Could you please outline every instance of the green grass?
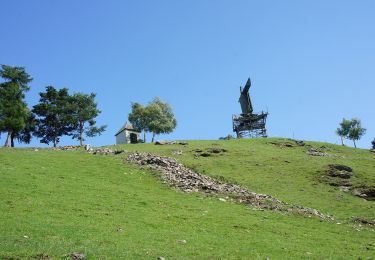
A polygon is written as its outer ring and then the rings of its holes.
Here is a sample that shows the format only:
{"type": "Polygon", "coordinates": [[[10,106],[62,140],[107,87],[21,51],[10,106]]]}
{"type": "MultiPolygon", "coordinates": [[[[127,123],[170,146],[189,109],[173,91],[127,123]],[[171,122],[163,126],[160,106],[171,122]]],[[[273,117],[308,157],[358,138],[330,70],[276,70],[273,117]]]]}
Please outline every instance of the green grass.
{"type": "Polygon", "coordinates": [[[308,157],[303,147],[281,148],[266,143],[272,140],[280,143],[281,139],[254,139],[248,140],[214,141],[190,141],[188,146],[174,145],[156,146],[151,144],[125,145],[116,148],[131,151],[146,151],[173,157],[172,150],[182,150],[184,154],[174,156],[181,162],[199,172],[239,184],[256,192],[270,194],[284,201],[314,208],[335,216],[336,221],[328,222],[302,216],[286,215],[277,212],[256,210],[230,202],[223,202],[214,197],[207,197],[197,194],[186,194],[175,190],[162,183],[148,171],[123,162],[123,156],[96,156],[79,151],[55,151],[47,149],[36,151],[25,149],[0,149],[0,258],[29,259],[43,254],[59,259],[72,252],[84,252],[89,259],[156,259],[159,255],[169,259],[277,259],[355,259],[375,256],[375,231],[369,227],[361,227],[349,221],[352,216],[375,218],[374,201],[366,201],[318,181],[321,172],[328,163],[341,163],[353,168],[356,176],[353,182],[371,185],[375,183],[375,155],[363,150],[318,143],[309,143],[315,146],[325,145],[330,152],[345,158],[308,157]],[[222,155],[195,158],[193,149],[219,147],[229,150],[222,155]],[[177,240],[186,240],[187,244],[179,244],[177,240]]]}

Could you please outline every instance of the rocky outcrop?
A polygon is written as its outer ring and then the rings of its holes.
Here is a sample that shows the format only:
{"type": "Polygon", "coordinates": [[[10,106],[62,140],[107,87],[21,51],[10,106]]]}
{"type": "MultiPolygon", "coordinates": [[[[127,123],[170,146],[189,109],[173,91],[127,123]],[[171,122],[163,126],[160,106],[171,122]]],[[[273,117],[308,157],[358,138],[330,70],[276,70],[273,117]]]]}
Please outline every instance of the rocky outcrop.
{"type": "Polygon", "coordinates": [[[310,216],[315,216],[324,219],[332,219],[332,217],[325,215],[314,209],[289,204],[281,201],[269,195],[255,193],[238,185],[224,182],[215,179],[208,176],[197,173],[185,167],[172,158],[158,156],[150,153],[132,153],[128,155],[127,160],[136,164],[160,171],[161,171],[161,178],[164,182],[185,192],[198,192],[220,196],[225,196],[234,201],[254,207],[264,209],[274,210],[284,212],[292,212],[310,216]]]}

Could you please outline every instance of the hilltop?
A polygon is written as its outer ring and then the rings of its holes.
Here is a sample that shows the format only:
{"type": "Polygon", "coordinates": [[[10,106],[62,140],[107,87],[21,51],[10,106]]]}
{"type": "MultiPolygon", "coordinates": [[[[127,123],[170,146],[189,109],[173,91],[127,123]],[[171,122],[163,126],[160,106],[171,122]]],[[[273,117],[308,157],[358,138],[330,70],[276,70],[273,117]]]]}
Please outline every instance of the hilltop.
{"type": "Polygon", "coordinates": [[[370,258],[375,256],[374,229],[372,222],[375,218],[374,190],[375,184],[375,153],[364,150],[316,142],[297,142],[289,139],[268,138],[216,141],[190,141],[168,145],[141,144],[113,146],[108,148],[119,151],[117,155],[93,155],[80,149],[66,150],[40,149],[0,149],[0,196],[0,259],[36,259],[63,258],[73,252],[80,252],[90,259],[102,258],[107,259],[136,258],[155,259],[160,256],[169,259],[226,259],[333,258],[370,258]],[[228,183],[258,194],[264,194],[288,204],[314,209],[328,216],[332,216],[334,220],[244,205],[223,194],[208,194],[204,192],[184,192],[162,179],[160,172],[129,162],[126,158],[134,152],[154,154],[163,157],[172,157],[188,169],[222,183],[228,183]]]}

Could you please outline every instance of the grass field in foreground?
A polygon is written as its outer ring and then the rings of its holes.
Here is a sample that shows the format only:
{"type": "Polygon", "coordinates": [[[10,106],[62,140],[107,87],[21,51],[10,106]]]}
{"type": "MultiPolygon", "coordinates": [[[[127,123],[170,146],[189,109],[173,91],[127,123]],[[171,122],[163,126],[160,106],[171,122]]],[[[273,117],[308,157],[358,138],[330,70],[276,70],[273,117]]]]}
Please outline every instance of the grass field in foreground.
{"type": "Polygon", "coordinates": [[[157,146],[150,144],[128,145],[116,147],[120,149],[146,151],[174,157],[186,165],[202,173],[237,183],[256,192],[270,194],[284,201],[314,208],[335,216],[335,222],[323,222],[318,219],[292,215],[283,215],[277,212],[255,210],[235,203],[220,201],[216,198],[178,192],[163,184],[147,171],[123,162],[123,156],[96,156],[79,151],[55,151],[48,149],[0,149],[0,259],[35,259],[45,256],[59,259],[72,252],[82,252],[90,259],[155,259],[160,256],[170,259],[277,259],[340,259],[375,258],[375,233],[371,227],[360,227],[349,220],[353,216],[375,218],[374,201],[366,201],[318,181],[319,172],[329,163],[340,163],[353,167],[356,176],[353,182],[373,184],[375,177],[375,155],[365,151],[325,144],[310,143],[315,146],[325,145],[330,152],[341,156],[337,158],[311,157],[306,154],[303,147],[281,148],[266,142],[273,141],[283,141],[278,139],[256,139],[249,140],[215,141],[190,141],[188,146],[173,145],[157,146]],[[193,150],[210,148],[218,146],[227,150],[223,155],[196,158],[193,150]],[[182,155],[172,155],[173,150],[182,150],[182,155]],[[187,243],[178,243],[183,239],[187,243]]]}

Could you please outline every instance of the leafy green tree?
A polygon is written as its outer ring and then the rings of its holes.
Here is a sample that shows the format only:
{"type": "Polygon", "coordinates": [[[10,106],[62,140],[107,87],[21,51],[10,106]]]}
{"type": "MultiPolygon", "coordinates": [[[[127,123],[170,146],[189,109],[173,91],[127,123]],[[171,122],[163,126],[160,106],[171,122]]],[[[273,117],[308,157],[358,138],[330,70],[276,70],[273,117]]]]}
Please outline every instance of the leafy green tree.
{"type": "Polygon", "coordinates": [[[362,128],[360,119],[355,118],[351,120],[351,125],[348,136],[349,136],[349,139],[353,141],[354,145],[355,149],[356,147],[356,142],[354,141],[360,140],[361,137],[365,134],[366,130],[365,128],[362,128]]]}
{"type": "Polygon", "coordinates": [[[33,112],[36,116],[36,125],[34,134],[41,139],[40,142],[46,144],[53,143],[55,148],[60,141],[60,137],[66,135],[70,135],[74,128],[73,112],[73,108],[71,100],[72,99],[68,92],[68,88],[63,88],[59,90],[56,89],[52,86],[47,86],[45,92],[41,92],[39,103],[33,107],[33,112]]]}
{"type": "Polygon", "coordinates": [[[148,127],[149,131],[153,133],[152,142],[153,142],[156,135],[163,134],[171,133],[175,129],[177,125],[177,121],[173,113],[171,106],[167,103],[162,101],[160,98],[156,97],[146,108],[146,114],[148,114],[148,127]]]}
{"type": "Polygon", "coordinates": [[[96,126],[96,122],[95,118],[102,112],[97,108],[97,104],[95,101],[96,94],[93,93],[89,94],[79,93],[75,93],[72,97],[71,101],[73,109],[73,121],[75,126],[73,130],[73,138],[79,139],[81,147],[85,139],[84,134],[88,137],[93,137],[100,134],[105,131],[106,127],[105,125],[98,127],[96,126]]]}
{"type": "Polygon", "coordinates": [[[29,144],[32,138],[32,136],[35,130],[36,124],[35,116],[33,113],[29,112],[29,114],[25,123],[25,127],[19,132],[16,133],[12,136],[12,146],[14,146],[14,142],[13,140],[16,139],[20,142],[24,143],[29,144]]]}
{"type": "Polygon", "coordinates": [[[128,116],[128,119],[135,129],[139,131],[143,131],[144,135],[144,140],[142,141],[146,142],[146,132],[149,132],[149,126],[148,124],[150,120],[149,119],[149,114],[145,106],[142,105],[138,103],[132,103],[131,107],[131,111],[128,116]]]}
{"type": "Polygon", "coordinates": [[[352,124],[351,120],[348,120],[344,118],[340,124],[340,127],[336,129],[336,134],[340,136],[342,145],[344,146],[344,139],[347,138],[348,138],[350,127],[351,129],[351,124],[352,124]]]}
{"type": "Polygon", "coordinates": [[[4,79],[4,83],[0,83],[0,132],[7,132],[7,137],[4,146],[9,147],[14,145],[14,139],[18,134],[21,131],[25,128],[29,113],[26,102],[24,100],[25,96],[25,92],[29,90],[28,82],[29,84],[32,80],[32,79],[23,67],[14,67],[5,65],[1,65],[0,72],[0,77],[4,79]]]}

